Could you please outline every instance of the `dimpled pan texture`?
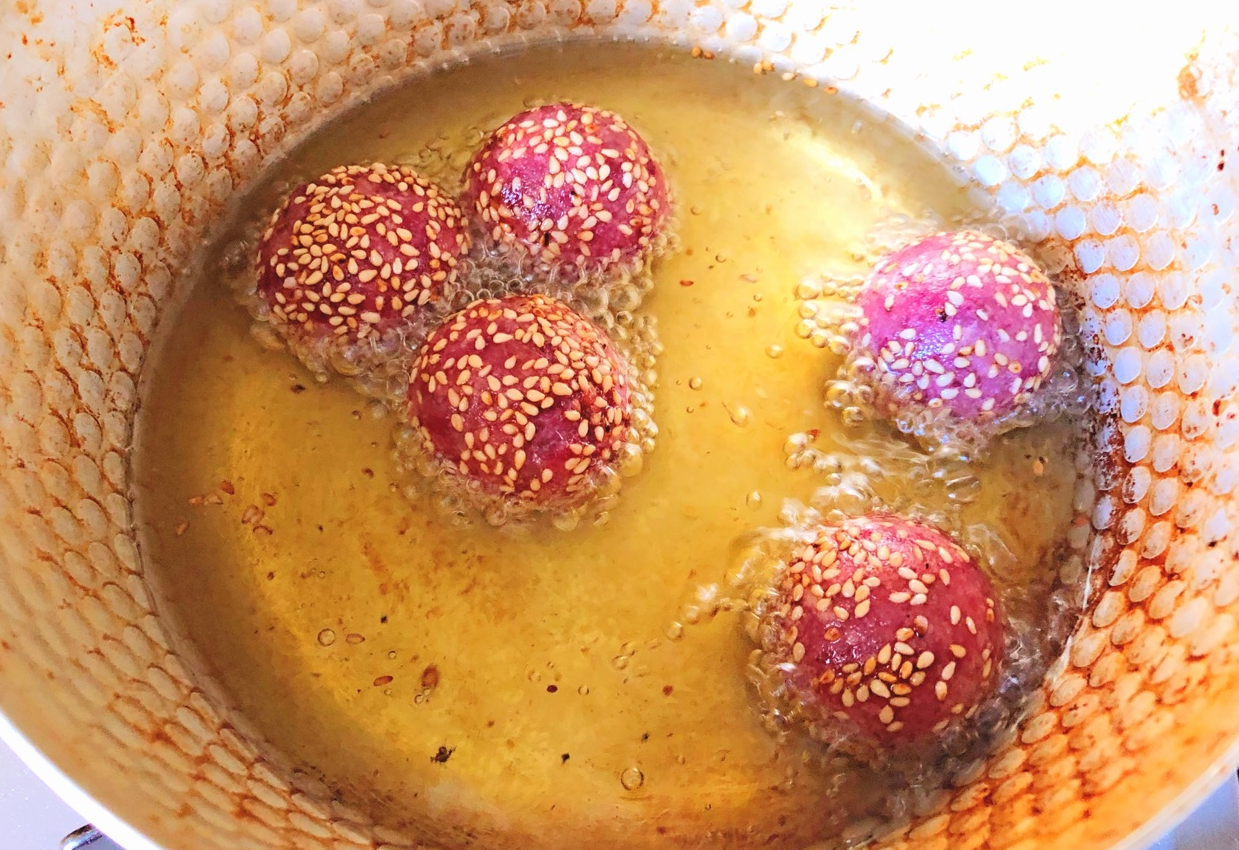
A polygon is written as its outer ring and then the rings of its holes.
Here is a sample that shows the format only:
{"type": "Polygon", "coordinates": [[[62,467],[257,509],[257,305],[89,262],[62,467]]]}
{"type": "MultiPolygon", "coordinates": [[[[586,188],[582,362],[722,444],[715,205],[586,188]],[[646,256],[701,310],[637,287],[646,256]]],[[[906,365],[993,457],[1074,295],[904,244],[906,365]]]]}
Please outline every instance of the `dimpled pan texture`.
{"type": "Polygon", "coordinates": [[[1025,720],[983,766],[879,846],[890,848],[1108,847],[1163,827],[1239,759],[1239,577],[1234,490],[1239,478],[1235,274],[1239,259],[1235,172],[1239,167],[1239,37],[1219,19],[1225,7],[1185,4],[1155,22],[1040,4],[995,16],[981,4],[914,4],[893,20],[876,4],[827,12],[818,0],[332,0],[87,2],[33,0],[8,6],[0,21],[0,496],[0,707],[13,728],[78,785],[73,798],[131,846],[200,850],[413,847],[415,837],[376,826],[282,764],[231,709],[163,618],[136,542],[127,482],[132,425],[147,346],[177,293],[177,271],[212,234],[238,192],[315,125],[435,61],[539,36],[596,33],[655,36],[799,75],[826,97],[856,95],[905,125],[969,179],[979,199],[1010,215],[1020,237],[1061,258],[1061,276],[1080,303],[1099,397],[1091,478],[1078,491],[1077,557],[1062,566],[1068,577],[1094,569],[1086,616],[1025,720]]]}

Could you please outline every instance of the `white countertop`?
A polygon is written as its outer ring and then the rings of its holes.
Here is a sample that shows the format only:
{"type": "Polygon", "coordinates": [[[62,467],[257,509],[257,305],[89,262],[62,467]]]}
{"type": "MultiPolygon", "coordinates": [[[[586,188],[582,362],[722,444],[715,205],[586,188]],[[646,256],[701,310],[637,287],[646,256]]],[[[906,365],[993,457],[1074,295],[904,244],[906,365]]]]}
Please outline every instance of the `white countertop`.
{"type": "MultiPolygon", "coordinates": [[[[0,847],[4,850],[57,850],[61,838],[83,825],[83,818],[62,801],[24,766],[5,744],[0,741],[0,847]]],[[[1232,778],[1208,800],[1180,827],[1148,850],[1239,850],[1239,782],[1232,778]]]]}
{"type": "Polygon", "coordinates": [[[6,850],[57,850],[61,838],[83,825],[83,819],[44,785],[17,757],[4,743],[0,741],[0,846],[6,850]]]}

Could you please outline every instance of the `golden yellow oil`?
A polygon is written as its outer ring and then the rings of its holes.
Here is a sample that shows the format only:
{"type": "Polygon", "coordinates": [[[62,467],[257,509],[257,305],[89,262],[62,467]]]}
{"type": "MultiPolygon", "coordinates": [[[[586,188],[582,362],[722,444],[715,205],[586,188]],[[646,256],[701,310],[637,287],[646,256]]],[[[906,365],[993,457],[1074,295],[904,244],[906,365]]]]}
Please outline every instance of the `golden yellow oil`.
{"type": "MultiPolygon", "coordinates": [[[[655,268],[655,288],[641,309],[657,317],[663,344],[655,409],[660,441],[603,526],[573,530],[457,528],[401,495],[390,451],[395,422],[339,381],[320,386],[286,354],[266,351],[248,335],[249,318],[232,301],[216,267],[203,268],[183,312],[165,332],[144,393],[135,470],[145,558],[180,623],[214,675],[271,746],[381,823],[415,837],[498,847],[799,846],[834,835],[873,801],[867,783],[804,766],[798,746],[778,743],[764,729],[744,672],[751,645],[733,617],[721,616],[687,630],[677,626],[700,585],[721,581],[734,566],[736,539],[776,521],[786,499],[807,500],[822,482],[820,472],[788,469],[783,446],[791,434],[817,431],[819,446],[830,447],[842,424],[823,404],[823,387],[840,360],[797,336],[797,284],[807,275],[864,273],[855,248],[885,214],[956,218],[968,205],[944,165],[840,96],[731,65],[641,46],[589,43],[480,59],[419,79],[328,128],[290,158],[255,197],[270,200],[276,187],[344,162],[422,161],[429,145],[457,163],[480,134],[535,100],[578,99],[621,112],[644,134],[670,173],[679,206],[679,250],[655,268]]],[[[965,509],[967,521],[989,523],[1028,570],[1039,563],[1069,523],[1072,473],[1066,428],[1010,434],[976,470],[983,495],[965,509]]]]}

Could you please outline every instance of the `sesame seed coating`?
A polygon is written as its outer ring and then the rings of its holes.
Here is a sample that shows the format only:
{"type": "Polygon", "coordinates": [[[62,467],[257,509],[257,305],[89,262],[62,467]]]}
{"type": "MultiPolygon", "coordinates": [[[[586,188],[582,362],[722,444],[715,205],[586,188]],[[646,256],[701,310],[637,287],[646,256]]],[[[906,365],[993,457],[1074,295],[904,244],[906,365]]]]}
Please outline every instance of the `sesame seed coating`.
{"type": "Polygon", "coordinates": [[[1038,265],[1012,245],[975,231],[962,231],[931,234],[884,257],[867,280],[857,300],[862,313],[856,352],[873,359],[879,404],[891,415],[910,407],[942,408],[960,420],[981,422],[1003,415],[1026,403],[1050,372],[1061,341],[1061,322],[1054,289],[1038,265]]]}
{"type": "Polygon", "coordinates": [[[438,187],[406,167],[376,164],[368,166],[341,166],[294,190],[272,217],[260,243],[257,291],[270,307],[270,321],[295,338],[336,337],[347,343],[371,340],[408,323],[430,303],[440,300],[446,287],[455,283],[457,262],[470,246],[460,207],[438,187]]]}
{"type": "Polygon", "coordinates": [[[466,168],[465,205],[475,211],[490,239],[501,248],[529,257],[544,268],[595,271],[645,259],[655,248],[671,209],[664,172],[644,139],[617,114],[589,106],[559,103],[538,107],[516,115],[493,132],[466,168]]]}
{"type": "Polygon", "coordinates": [[[486,497],[539,507],[572,505],[587,499],[601,469],[613,461],[628,435],[632,403],[626,367],[601,329],[560,302],[541,295],[515,295],[475,302],[451,317],[429,335],[417,357],[408,388],[408,412],[427,452],[444,460],[452,472],[473,482],[486,497]]]}
{"type": "Polygon", "coordinates": [[[945,729],[955,717],[969,717],[993,687],[1003,656],[1003,624],[990,582],[969,554],[944,532],[926,523],[885,514],[871,514],[812,529],[812,539],[786,563],[776,579],[777,600],[770,609],[771,626],[763,630],[763,648],[783,669],[790,698],[806,709],[814,732],[854,736],[889,749],[921,744],[945,729]]]}

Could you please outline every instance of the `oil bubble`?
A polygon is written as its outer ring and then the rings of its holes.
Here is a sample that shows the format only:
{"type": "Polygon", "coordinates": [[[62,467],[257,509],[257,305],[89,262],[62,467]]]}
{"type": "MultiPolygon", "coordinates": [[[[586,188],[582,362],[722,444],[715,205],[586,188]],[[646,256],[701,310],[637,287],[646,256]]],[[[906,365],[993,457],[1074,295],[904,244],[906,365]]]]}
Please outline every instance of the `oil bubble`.
{"type": "Polygon", "coordinates": [[[819,297],[822,293],[822,287],[819,280],[807,278],[801,281],[797,288],[796,293],[797,298],[804,300],[813,299],[819,297]]]}
{"type": "Polygon", "coordinates": [[[623,788],[628,791],[635,791],[642,787],[645,778],[643,773],[638,767],[629,767],[622,771],[620,775],[620,781],[623,788]]]}
{"type": "Polygon", "coordinates": [[[333,645],[336,640],[336,634],[333,630],[328,628],[320,631],[317,636],[318,643],[324,647],[333,645]]]}
{"type": "Polygon", "coordinates": [[[723,405],[732,423],[740,427],[745,427],[752,421],[752,413],[745,405],[734,405],[724,402],[723,405]]]}

